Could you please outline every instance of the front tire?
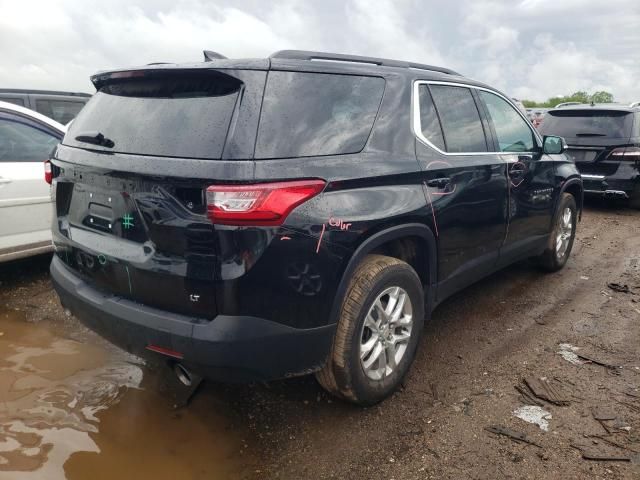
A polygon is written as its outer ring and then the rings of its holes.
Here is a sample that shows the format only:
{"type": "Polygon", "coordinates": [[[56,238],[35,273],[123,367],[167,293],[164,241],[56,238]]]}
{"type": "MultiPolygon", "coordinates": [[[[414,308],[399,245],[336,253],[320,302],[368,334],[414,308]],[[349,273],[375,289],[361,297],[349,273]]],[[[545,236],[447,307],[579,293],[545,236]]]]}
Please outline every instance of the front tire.
{"type": "Polygon", "coordinates": [[[554,220],[552,231],[550,235],[548,247],[538,259],[542,268],[550,272],[554,272],[563,268],[567,261],[571,252],[575,237],[577,218],[577,209],[575,199],[571,194],[563,193],[560,199],[554,220]]]}
{"type": "Polygon", "coordinates": [[[395,391],[408,371],[414,358],[424,322],[424,296],[421,282],[413,267],[398,259],[380,255],[368,255],[357,268],[351,280],[344,299],[331,353],[326,365],[315,375],[319,382],[327,391],[348,401],[361,405],[372,405],[381,401],[395,391]]]}

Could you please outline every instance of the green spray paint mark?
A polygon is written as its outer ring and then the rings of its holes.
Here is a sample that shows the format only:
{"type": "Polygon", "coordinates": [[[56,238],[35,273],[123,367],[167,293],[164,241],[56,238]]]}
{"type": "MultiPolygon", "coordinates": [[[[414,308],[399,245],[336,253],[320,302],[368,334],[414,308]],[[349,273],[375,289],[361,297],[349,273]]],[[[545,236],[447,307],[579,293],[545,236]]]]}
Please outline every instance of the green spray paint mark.
{"type": "Polygon", "coordinates": [[[134,219],[132,215],[127,213],[122,218],[122,224],[125,229],[129,229],[134,227],[134,219]]]}

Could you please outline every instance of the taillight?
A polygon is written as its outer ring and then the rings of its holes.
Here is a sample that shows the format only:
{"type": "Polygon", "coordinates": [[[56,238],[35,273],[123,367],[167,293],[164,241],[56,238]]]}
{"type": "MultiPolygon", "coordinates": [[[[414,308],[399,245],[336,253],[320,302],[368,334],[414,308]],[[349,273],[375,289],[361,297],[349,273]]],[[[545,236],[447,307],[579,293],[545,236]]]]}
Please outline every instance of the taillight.
{"type": "Polygon", "coordinates": [[[640,147],[621,147],[615,149],[609,154],[608,159],[619,160],[636,161],[640,161],[640,147]]]}
{"type": "Polygon", "coordinates": [[[215,223],[229,225],[241,225],[274,226],[281,225],[292,210],[299,205],[310,199],[322,191],[325,185],[324,180],[312,179],[313,180],[292,181],[244,185],[213,185],[208,187],[206,191],[208,217],[215,223]]]}
{"type": "Polygon", "coordinates": [[[45,160],[44,163],[44,177],[45,181],[49,184],[52,184],[53,174],[52,169],[52,165],[50,161],[51,160],[45,160]]]}

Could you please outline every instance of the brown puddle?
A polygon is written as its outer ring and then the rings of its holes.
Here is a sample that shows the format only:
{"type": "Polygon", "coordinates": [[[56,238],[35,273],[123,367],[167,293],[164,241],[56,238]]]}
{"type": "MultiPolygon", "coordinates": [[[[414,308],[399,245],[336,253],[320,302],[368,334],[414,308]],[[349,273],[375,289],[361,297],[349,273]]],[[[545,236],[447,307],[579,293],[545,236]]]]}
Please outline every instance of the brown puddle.
{"type": "Polygon", "coordinates": [[[219,412],[226,407],[209,394],[197,394],[188,408],[174,411],[167,400],[151,386],[144,388],[143,369],[138,360],[118,351],[108,349],[96,342],[79,342],[59,337],[49,325],[27,323],[19,311],[0,312],[0,479],[29,480],[146,478],[163,479],[223,479],[237,477],[240,471],[239,451],[241,447],[240,434],[232,429],[229,417],[219,412]]]}

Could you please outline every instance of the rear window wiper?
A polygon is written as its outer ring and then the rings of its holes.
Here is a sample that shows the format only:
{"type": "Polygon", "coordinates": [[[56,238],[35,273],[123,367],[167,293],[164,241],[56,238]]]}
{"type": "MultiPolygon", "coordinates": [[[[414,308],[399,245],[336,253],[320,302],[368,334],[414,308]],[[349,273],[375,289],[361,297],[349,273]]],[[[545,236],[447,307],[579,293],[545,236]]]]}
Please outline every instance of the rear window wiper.
{"type": "Polygon", "coordinates": [[[80,133],[80,134],[75,137],[76,141],[102,146],[109,148],[113,148],[115,144],[112,140],[104,136],[102,133],[94,131],[80,133]]]}
{"type": "Polygon", "coordinates": [[[583,133],[576,133],[575,136],[578,137],[590,137],[603,136],[607,136],[606,134],[600,133],[590,132],[587,132],[583,133]]]}

